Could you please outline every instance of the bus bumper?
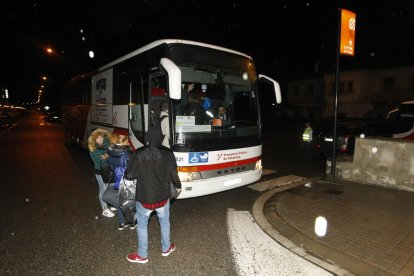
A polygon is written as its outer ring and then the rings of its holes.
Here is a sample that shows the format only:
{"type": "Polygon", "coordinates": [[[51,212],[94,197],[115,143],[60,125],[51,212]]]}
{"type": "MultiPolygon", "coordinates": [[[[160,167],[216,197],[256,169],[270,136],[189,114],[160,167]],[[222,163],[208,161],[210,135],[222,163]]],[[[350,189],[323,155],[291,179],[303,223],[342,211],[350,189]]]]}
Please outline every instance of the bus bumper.
{"type": "Polygon", "coordinates": [[[207,195],[224,191],[232,189],[251,184],[257,181],[261,178],[262,170],[261,169],[257,170],[253,170],[245,172],[218,177],[188,182],[182,182],[182,190],[180,194],[176,199],[181,199],[197,197],[207,195]]]}

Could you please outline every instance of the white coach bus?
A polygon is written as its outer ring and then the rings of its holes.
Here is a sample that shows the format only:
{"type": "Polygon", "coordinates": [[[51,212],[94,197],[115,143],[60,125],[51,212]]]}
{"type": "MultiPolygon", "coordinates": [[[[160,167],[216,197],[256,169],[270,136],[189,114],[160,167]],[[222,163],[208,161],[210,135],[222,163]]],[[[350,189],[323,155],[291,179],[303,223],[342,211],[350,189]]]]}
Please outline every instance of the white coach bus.
{"type": "Polygon", "coordinates": [[[274,92],[274,104],[282,102],[279,84],[274,80],[264,75],[257,75],[252,57],[238,51],[203,43],[184,40],[167,39],[155,41],[87,74],[73,78],[67,88],[62,93],[62,116],[65,135],[69,140],[85,147],[89,133],[96,128],[105,128],[113,132],[128,135],[133,148],[142,147],[145,143],[145,131],[152,122],[160,116],[160,104],[167,102],[169,109],[170,147],[175,154],[183,189],[179,199],[203,196],[243,186],[255,182],[261,178],[262,171],[261,158],[262,151],[261,136],[262,129],[259,100],[258,81],[262,80],[267,84],[263,86],[274,92]],[[189,102],[196,99],[211,120],[200,120],[196,115],[185,111],[189,102]],[[217,117],[218,107],[227,109],[226,122],[217,117]],[[190,93],[187,87],[194,88],[190,93]]]}

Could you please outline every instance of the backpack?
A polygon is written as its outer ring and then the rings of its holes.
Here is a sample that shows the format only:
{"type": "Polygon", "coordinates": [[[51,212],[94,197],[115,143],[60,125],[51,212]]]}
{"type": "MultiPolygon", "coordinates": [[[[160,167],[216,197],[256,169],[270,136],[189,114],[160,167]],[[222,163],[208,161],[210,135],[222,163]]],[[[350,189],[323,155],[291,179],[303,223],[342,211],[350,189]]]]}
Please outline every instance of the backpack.
{"type": "Polygon", "coordinates": [[[155,117],[153,113],[152,113],[150,118],[151,122],[151,125],[154,126],[161,126],[161,122],[162,122],[164,118],[168,117],[168,115],[164,115],[160,117],[156,118],[155,117]]]}
{"type": "Polygon", "coordinates": [[[162,120],[168,117],[168,115],[164,115],[160,117],[159,117],[157,121],[157,124],[161,126],[161,122],[164,121],[162,120]]]}
{"type": "MultiPolygon", "coordinates": [[[[157,124],[155,124],[161,128],[161,123],[164,119],[168,117],[168,115],[162,115],[164,116],[160,116],[157,121],[157,124]]],[[[169,144],[171,144],[171,139],[168,140],[169,144]]]]}

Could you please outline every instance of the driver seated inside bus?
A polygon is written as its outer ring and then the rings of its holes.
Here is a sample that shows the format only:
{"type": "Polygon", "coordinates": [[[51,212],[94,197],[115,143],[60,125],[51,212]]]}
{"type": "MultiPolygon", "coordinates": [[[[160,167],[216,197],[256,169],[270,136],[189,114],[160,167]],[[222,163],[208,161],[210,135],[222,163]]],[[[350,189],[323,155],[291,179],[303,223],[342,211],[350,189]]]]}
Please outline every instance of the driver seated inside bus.
{"type": "Polygon", "coordinates": [[[211,118],[207,115],[206,110],[203,108],[202,103],[202,92],[198,90],[192,90],[188,95],[188,102],[185,107],[183,111],[183,115],[188,116],[195,116],[195,124],[198,125],[210,124],[210,122],[211,118]]]}
{"type": "Polygon", "coordinates": [[[229,116],[227,113],[227,108],[223,105],[219,105],[217,109],[217,115],[213,118],[212,123],[213,126],[219,126],[226,127],[232,124],[229,116]]]}

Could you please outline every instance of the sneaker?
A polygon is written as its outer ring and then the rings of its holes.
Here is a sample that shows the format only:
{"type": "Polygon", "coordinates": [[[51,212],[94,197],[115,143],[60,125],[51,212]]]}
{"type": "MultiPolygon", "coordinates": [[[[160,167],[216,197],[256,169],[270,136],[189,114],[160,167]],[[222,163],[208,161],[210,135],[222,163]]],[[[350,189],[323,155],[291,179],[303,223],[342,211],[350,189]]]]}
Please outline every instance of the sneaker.
{"type": "Polygon", "coordinates": [[[102,215],[106,217],[110,217],[108,218],[114,217],[114,213],[112,212],[107,208],[105,209],[103,209],[102,215]]]}
{"type": "Polygon", "coordinates": [[[130,229],[132,230],[136,228],[137,226],[137,221],[135,221],[134,224],[129,224],[130,229]]]}
{"type": "Polygon", "coordinates": [[[118,226],[118,230],[122,230],[127,227],[129,226],[125,224],[119,224],[118,226]]]}
{"type": "Polygon", "coordinates": [[[130,255],[129,253],[127,257],[126,257],[129,262],[137,263],[141,263],[143,264],[148,262],[148,258],[145,258],[141,257],[136,253],[131,253],[130,255]]]}
{"type": "Polygon", "coordinates": [[[171,243],[170,247],[166,250],[167,251],[162,252],[162,256],[169,256],[176,248],[176,247],[175,243],[171,243]]]}
{"type": "Polygon", "coordinates": [[[115,207],[111,206],[110,209],[112,211],[116,211],[118,209],[115,207]]]}

